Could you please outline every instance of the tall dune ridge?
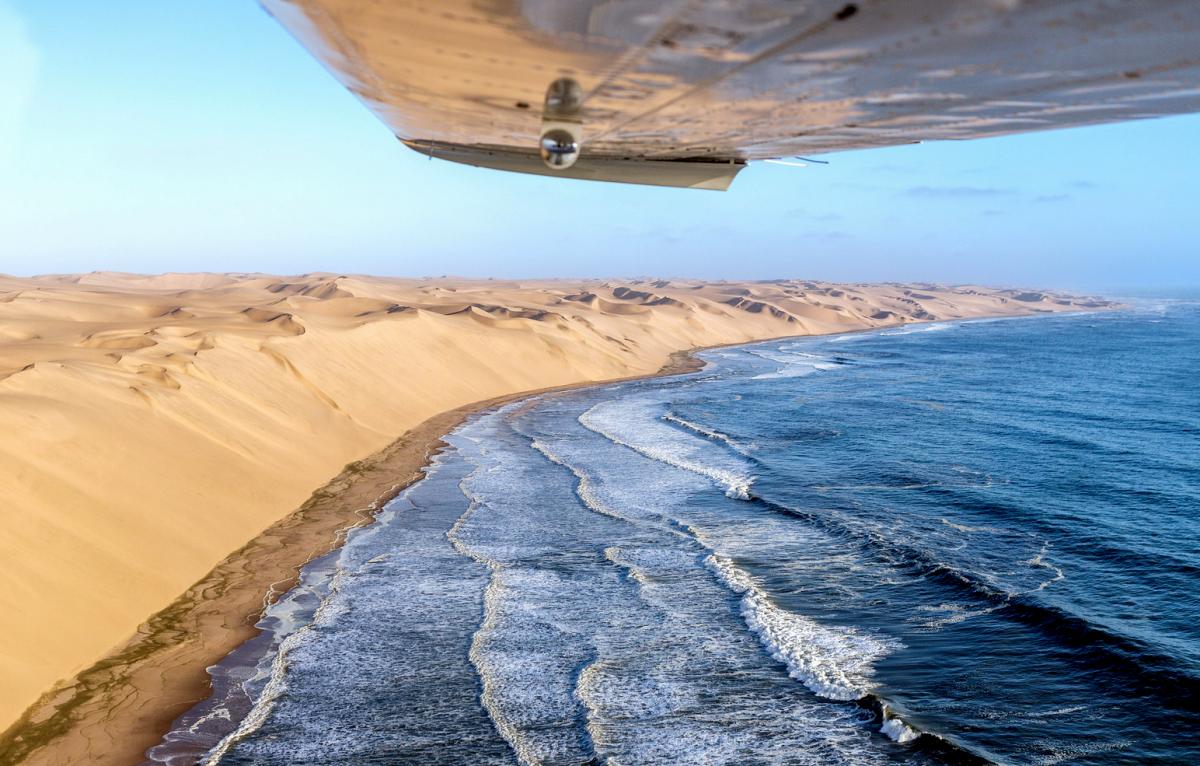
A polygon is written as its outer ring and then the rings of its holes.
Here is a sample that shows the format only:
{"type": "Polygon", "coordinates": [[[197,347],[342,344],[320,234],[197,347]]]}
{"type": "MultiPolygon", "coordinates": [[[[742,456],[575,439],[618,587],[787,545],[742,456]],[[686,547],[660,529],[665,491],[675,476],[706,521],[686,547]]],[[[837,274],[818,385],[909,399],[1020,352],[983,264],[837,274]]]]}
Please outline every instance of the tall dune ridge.
{"type": "Polygon", "coordinates": [[[98,274],[0,278],[0,687],[0,730],[43,695],[126,642],[145,620],[203,578],[223,559],[300,506],[348,464],[378,452],[417,425],[445,412],[520,392],[654,374],[680,351],[788,336],[834,333],[912,322],[1106,308],[1103,301],[1033,291],[928,285],[840,285],[803,281],[705,283],[687,280],[578,280],[512,281],[442,278],[421,280],[339,275],[179,274],[98,274]]]}

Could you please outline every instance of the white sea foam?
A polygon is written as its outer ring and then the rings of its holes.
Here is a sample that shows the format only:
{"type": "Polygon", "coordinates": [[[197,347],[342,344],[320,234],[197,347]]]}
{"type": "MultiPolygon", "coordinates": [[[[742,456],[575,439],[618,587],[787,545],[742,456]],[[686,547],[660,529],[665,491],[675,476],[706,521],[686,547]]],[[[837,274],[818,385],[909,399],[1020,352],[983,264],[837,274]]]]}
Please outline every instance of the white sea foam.
{"type": "Polygon", "coordinates": [[[697,567],[698,553],[692,549],[655,546],[611,546],[605,549],[604,554],[607,559],[631,572],[638,580],[646,581],[648,573],[678,575],[694,571],[697,567]]]}
{"type": "Polygon", "coordinates": [[[977,526],[971,526],[963,524],[959,524],[951,521],[943,517],[938,520],[943,524],[958,531],[966,533],[985,532],[997,533],[1003,531],[995,527],[977,526]]]}
{"type": "Polygon", "coordinates": [[[1044,543],[1036,556],[1024,562],[1032,567],[1040,568],[1048,570],[1053,573],[1052,577],[1040,583],[1034,590],[1040,591],[1045,589],[1054,583],[1067,579],[1064,571],[1059,567],[1049,562],[1045,559],[1050,543],[1044,543]]]}
{"type": "Polygon", "coordinates": [[[586,507],[599,514],[624,521],[634,523],[633,519],[614,511],[602,503],[594,489],[590,478],[579,470],[573,465],[568,463],[539,440],[533,439],[530,446],[541,453],[552,462],[570,470],[577,480],[576,489],[576,494],[586,507]]]}
{"type": "Polygon", "coordinates": [[[1101,753],[1121,751],[1129,748],[1132,743],[1128,740],[1121,740],[1110,742],[1081,742],[1074,740],[1059,742],[1042,740],[1035,743],[1039,748],[1047,753],[1038,757],[1033,763],[1043,766],[1054,766],[1061,763],[1077,762],[1086,757],[1101,753]]]}
{"type": "Polygon", "coordinates": [[[661,406],[657,403],[635,400],[611,400],[597,404],[580,415],[578,419],[581,425],[615,443],[629,448],[651,459],[707,477],[725,489],[725,494],[732,498],[747,500],[751,498],[750,490],[755,478],[751,473],[749,463],[731,456],[705,441],[694,439],[662,423],[653,410],[661,406]]]}
{"type": "MultiPolygon", "coordinates": [[[[606,516],[615,513],[636,525],[639,533],[603,539],[601,553],[636,589],[636,602],[611,599],[588,607],[596,650],[578,669],[575,691],[600,763],[681,763],[742,764],[751,751],[764,763],[815,764],[868,762],[878,745],[846,732],[862,727],[862,711],[853,706],[833,706],[814,701],[802,684],[781,680],[763,643],[740,616],[725,611],[730,589],[711,573],[704,558],[712,551],[701,528],[678,516],[672,500],[697,485],[692,471],[678,471],[674,462],[653,461],[633,469],[618,440],[597,449],[596,436],[539,434],[533,447],[552,462],[570,469],[578,479],[577,494],[587,507],[606,516]],[[706,675],[721,670],[723,678],[752,676],[774,691],[767,693],[753,683],[712,682],[706,675]],[[654,483],[655,493],[644,492],[647,481],[654,483]]],[[[638,418],[629,435],[616,424],[621,440],[657,438],[695,447],[706,460],[726,460],[730,468],[744,464],[721,445],[661,421],[662,406],[634,407],[638,418]],[[646,430],[637,428],[646,413],[655,419],[646,430]]],[[[599,414],[615,419],[627,411],[599,414]]],[[[556,607],[557,621],[567,616],[556,607]]]]}
{"type": "Polygon", "coordinates": [[[600,657],[587,665],[578,676],[577,695],[588,711],[588,730],[605,764],[700,763],[728,766],[745,763],[748,751],[764,764],[870,763],[872,750],[868,740],[846,736],[848,727],[861,727],[861,712],[849,707],[823,705],[795,692],[766,694],[753,683],[728,685],[723,680],[707,680],[705,671],[735,670],[738,678],[758,677],[760,683],[775,684],[773,671],[747,660],[745,652],[760,649],[744,639],[745,622],[731,623],[718,617],[728,592],[724,584],[711,577],[694,549],[643,543],[636,546],[609,546],[605,558],[628,570],[657,618],[652,629],[645,627],[648,614],[639,611],[637,637],[613,630],[601,643],[600,657]]]}
{"type": "Polygon", "coordinates": [[[469,507],[447,532],[446,537],[460,553],[486,566],[490,571],[490,578],[483,595],[483,620],[473,635],[468,654],[482,684],[481,703],[500,736],[508,743],[522,766],[538,763],[568,747],[552,732],[546,732],[547,736],[535,736],[529,722],[545,716],[547,706],[554,706],[548,688],[528,683],[534,658],[515,651],[497,652],[496,645],[504,645],[505,619],[512,620],[513,614],[522,611],[505,579],[522,574],[504,570],[500,563],[479,551],[465,539],[465,530],[482,506],[480,496],[472,492],[464,479],[463,490],[471,500],[469,507]]]}
{"type": "Polygon", "coordinates": [[[663,420],[671,422],[715,440],[721,441],[728,444],[732,444],[729,436],[723,433],[680,417],[670,410],[662,416],[663,420]]]}
{"type": "Polygon", "coordinates": [[[215,766],[236,743],[255,732],[266,722],[277,702],[287,690],[288,654],[308,640],[314,626],[335,618],[347,608],[336,596],[344,580],[346,570],[339,568],[331,581],[328,595],[314,613],[312,622],[297,628],[281,642],[270,663],[269,678],[254,702],[253,706],[234,731],[228,734],[209,751],[201,762],[202,766],[215,766]]]}
{"type": "Polygon", "coordinates": [[[742,444],[726,434],[698,423],[683,418],[672,411],[669,411],[661,417],[665,421],[670,422],[702,435],[711,440],[723,443],[733,450],[748,457],[751,451],[751,447],[742,444]]]}
{"type": "Polygon", "coordinates": [[[827,357],[805,352],[795,351],[785,351],[783,346],[776,350],[764,349],[748,349],[749,353],[766,360],[784,365],[777,370],[752,376],[756,380],[787,378],[808,376],[817,372],[837,369],[839,365],[833,362],[827,357]]]}
{"type": "Polygon", "coordinates": [[[847,701],[859,699],[870,691],[873,662],[902,647],[897,640],[864,633],[850,627],[828,626],[776,606],[749,574],[723,555],[711,554],[705,562],[723,584],[742,596],[742,617],[773,658],[787,666],[789,674],[817,694],[829,699],[847,701]]]}
{"type": "Polygon", "coordinates": [[[915,740],[920,736],[920,732],[911,727],[884,705],[883,710],[883,721],[879,731],[900,744],[906,744],[915,740]]]}
{"type": "Polygon", "coordinates": [[[1088,709],[1088,705],[1079,704],[1066,706],[1039,713],[1030,714],[1030,718],[1039,718],[1052,717],[1062,715],[1066,715],[1088,709]]]}
{"type": "Polygon", "coordinates": [[[931,324],[922,324],[910,326],[906,326],[900,329],[890,330],[879,333],[880,336],[892,336],[905,335],[917,333],[943,331],[953,329],[956,325],[948,323],[933,323],[931,324]]]}
{"type": "Polygon", "coordinates": [[[857,331],[857,332],[837,333],[825,336],[820,339],[822,343],[833,343],[854,342],[876,337],[877,333],[857,331]]]}
{"type": "Polygon", "coordinates": [[[992,606],[976,608],[972,606],[956,603],[945,603],[936,605],[920,605],[915,610],[920,613],[911,617],[908,621],[915,624],[922,630],[932,632],[938,631],[947,626],[961,623],[971,618],[988,614],[994,611],[998,607],[992,606]]]}
{"type": "MultiPolygon", "coordinates": [[[[561,503],[565,493],[561,482],[529,482],[530,475],[545,476],[545,465],[525,451],[512,448],[516,443],[502,418],[484,418],[481,427],[493,426],[495,451],[469,450],[463,456],[477,467],[460,484],[472,507],[446,534],[456,550],[487,566],[491,573],[483,597],[483,618],[471,639],[468,657],[482,684],[480,700],[493,725],[523,766],[551,762],[582,762],[594,757],[586,737],[581,738],[577,723],[582,704],[576,694],[578,672],[595,656],[590,637],[598,609],[611,621],[630,585],[610,569],[544,567],[531,564],[550,553],[570,550],[577,533],[590,542],[598,537],[595,529],[612,529],[613,519],[625,520],[599,506],[587,508],[606,520],[561,503]]],[[[539,441],[530,445],[552,462],[571,467],[539,441]]]]}
{"type": "MultiPolygon", "coordinates": [[[[482,498],[469,487],[469,475],[460,484],[460,488],[469,501],[468,507],[446,532],[445,537],[459,553],[487,567],[491,575],[483,595],[483,620],[473,635],[468,654],[470,662],[475,668],[483,688],[480,701],[497,731],[513,750],[521,764],[533,763],[535,752],[519,727],[504,714],[502,702],[502,682],[487,655],[486,646],[489,636],[495,632],[499,618],[499,604],[503,587],[497,577],[500,567],[499,563],[478,551],[465,540],[465,530],[482,505],[482,498]]],[[[481,440],[471,439],[478,444],[481,440]]]]}
{"type": "MultiPolygon", "coordinates": [[[[218,763],[225,753],[238,742],[256,732],[266,721],[278,701],[287,691],[288,656],[309,639],[313,626],[333,621],[346,610],[346,605],[337,597],[351,567],[379,563],[389,557],[385,554],[357,562],[355,552],[367,543],[395,513],[390,503],[376,517],[377,523],[346,530],[346,541],[339,551],[333,571],[310,566],[311,561],[302,568],[298,583],[276,600],[275,583],[264,598],[264,608],[259,627],[268,629],[277,643],[238,684],[251,703],[251,708],[232,731],[216,742],[199,763],[205,766],[218,763]],[[311,598],[317,600],[317,607],[310,611],[311,598]]],[[[195,735],[208,723],[218,719],[231,721],[231,710],[221,703],[188,725],[185,732],[195,735]]],[[[164,737],[162,749],[167,763],[171,763],[170,745],[177,732],[172,730],[164,737]]],[[[427,476],[437,472],[441,459],[436,457],[424,471],[427,476]]],[[[155,762],[159,761],[158,746],[147,752],[147,760],[155,762]]]]}
{"type": "MultiPolygon", "coordinates": [[[[523,602],[513,585],[530,586],[518,581],[535,579],[554,580],[553,574],[545,571],[495,568],[484,594],[484,620],[473,638],[469,655],[483,686],[481,702],[502,737],[509,743],[521,764],[537,764],[574,754],[578,746],[569,728],[558,726],[546,727],[546,723],[561,719],[569,704],[572,689],[563,684],[566,677],[556,656],[530,644],[529,637],[542,627],[535,608],[523,602]]],[[[536,590],[559,590],[561,586],[532,583],[536,590]]]]}
{"type": "Polygon", "coordinates": [[[822,370],[834,369],[837,365],[826,365],[807,363],[802,364],[793,364],[772,372],[758,374],[752,377],[753,380],[765,380],[789,378],[806,377],[822,370]]]}

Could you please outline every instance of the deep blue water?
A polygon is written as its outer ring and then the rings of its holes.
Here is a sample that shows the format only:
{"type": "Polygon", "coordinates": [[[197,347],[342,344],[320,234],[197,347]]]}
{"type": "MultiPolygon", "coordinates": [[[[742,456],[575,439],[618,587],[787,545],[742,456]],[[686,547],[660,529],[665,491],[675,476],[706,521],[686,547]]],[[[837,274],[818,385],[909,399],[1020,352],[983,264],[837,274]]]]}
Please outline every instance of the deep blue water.
{"type": "Polygon", "coordinates": [[[1174,300],[1103,314],[924,325],[853,335],[774,342],[706,352],[709,368],[694,375],[610,386],[527,400],[476,418],[455,433],[426,475],[338,553],[308,567],[304,585],[271,609],[264,636],[213,670],[218,693],[182,719],[155,762],[190,763],[222,737],[207,762],[227,764],[944,764],[1193,764],[1200,755],[1200,304],[1174,300]]]}

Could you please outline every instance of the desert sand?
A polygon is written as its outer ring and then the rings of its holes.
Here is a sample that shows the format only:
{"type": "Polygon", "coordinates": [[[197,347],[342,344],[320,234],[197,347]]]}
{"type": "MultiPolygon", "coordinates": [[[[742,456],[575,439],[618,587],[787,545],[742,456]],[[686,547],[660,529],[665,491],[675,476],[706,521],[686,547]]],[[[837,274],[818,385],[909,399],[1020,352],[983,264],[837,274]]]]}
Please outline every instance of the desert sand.
{"type": "MultiPolygon", "coordinates": [[[[908,322],[1098,308],[1102,302],[1027,291],[926,285],[836,285],[801,281],[702,283],[683,280],[576,281],[408,280],[323,274],[294,277],[202,274],[98,274],[0,279],[0,659],[0,729],[14,722],[36,700],[68,699],[78,688],[70,679],[103,657],[118,657],[150,634],[164,647],[179,632],[162,617],[182,609],[225,636],[197,652],[218,655],[247,634],[267,582],[280,581],[418,469],[425,452],[475,404],[521,392],[656,373],[682,350],[786,336],[840,332],[908,322]],[[233,570],[245,570],[258,570],[237,597],[222,595],[233,570]],[[404,461],[384,449],[408,433],[404,461]],[[320,505],[358,481],[356,495],[320,505]]],[[[147,671],[159,685],[169,673],[171,653],[159,665],[147,671]]],[[[199,694],[194,672],[181,686],[199,694]]]]}

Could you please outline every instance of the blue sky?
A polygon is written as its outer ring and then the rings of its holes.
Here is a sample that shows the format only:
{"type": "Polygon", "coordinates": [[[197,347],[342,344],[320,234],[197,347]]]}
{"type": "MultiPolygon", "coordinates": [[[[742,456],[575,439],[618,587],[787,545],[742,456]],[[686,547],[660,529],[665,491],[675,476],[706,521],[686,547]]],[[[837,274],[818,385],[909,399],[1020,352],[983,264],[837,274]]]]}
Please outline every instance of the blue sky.
{"type": "Polygon", "coordinates": [[[178,270],[301,272],[317,270],[417,276],[447,274],[502,277],[655,275],[712,278],[800,277],[839,280],[922,280],[1044,286],[1111,291],[1200,285],[1200,115],[977,141],[826,155],[831,165],[796,168],[758,164],[743,172],[729,193],[655,189],[504,174],[428,160],[404,148],[251,0],[142,0],[138,2],[0,0],[0,223],[0,273],[27,274],[105,269],[151,272],[178,270]],[[556,221],[571,220],[567,235],[556,221]]]}

